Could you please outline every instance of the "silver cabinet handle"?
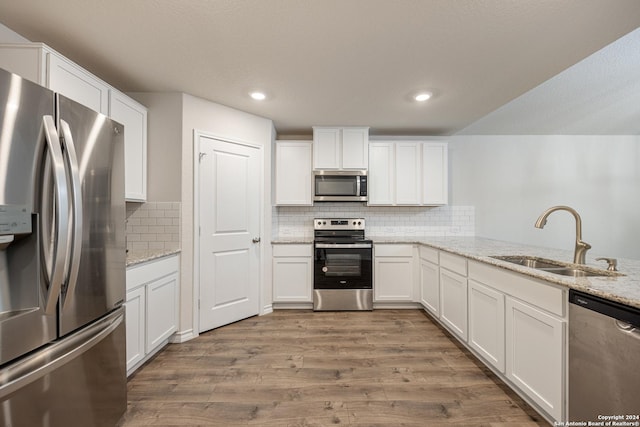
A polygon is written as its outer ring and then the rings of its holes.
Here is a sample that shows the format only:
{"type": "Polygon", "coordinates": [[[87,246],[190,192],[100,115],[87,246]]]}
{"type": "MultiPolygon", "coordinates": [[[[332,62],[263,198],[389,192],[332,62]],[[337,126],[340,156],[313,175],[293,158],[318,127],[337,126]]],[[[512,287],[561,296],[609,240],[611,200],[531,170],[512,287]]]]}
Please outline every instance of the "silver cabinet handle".
{"type": "Polygon", "coordinates": [[[260,237],[255,237],[257,238],[253,238],[252,241],[254,243],[258,243],[262,240],[261,239],[260,237]]]}

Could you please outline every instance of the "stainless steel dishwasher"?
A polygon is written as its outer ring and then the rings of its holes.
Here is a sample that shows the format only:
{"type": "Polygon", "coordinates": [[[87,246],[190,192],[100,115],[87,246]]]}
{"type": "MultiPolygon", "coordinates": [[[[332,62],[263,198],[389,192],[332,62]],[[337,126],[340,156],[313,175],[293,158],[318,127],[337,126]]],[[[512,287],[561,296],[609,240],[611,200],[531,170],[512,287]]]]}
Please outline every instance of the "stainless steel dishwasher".
{"type": "Polygon", "coordinates": [[[638,425],[640,413],[640,310],[635,308],[576,291],[569,291],[569,421],[600,422],[610,420],[629,422],[633,424],[618,425],[638,425]]]}

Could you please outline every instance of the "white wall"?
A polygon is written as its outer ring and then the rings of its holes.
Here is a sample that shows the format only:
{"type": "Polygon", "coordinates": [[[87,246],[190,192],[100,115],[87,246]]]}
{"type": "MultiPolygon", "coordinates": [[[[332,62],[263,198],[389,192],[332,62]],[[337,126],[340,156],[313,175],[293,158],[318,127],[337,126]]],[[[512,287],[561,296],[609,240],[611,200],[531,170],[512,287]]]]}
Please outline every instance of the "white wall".
{"type": "Polygon", "coordinates": [[[451,198],[451,205],[475,205],[476,235],[510,241],[572,250],[575,237],[575,222],[568,212],[554,212],[543,230],[534,228],[535,221],[544,210],[555,205],[569,205],[580,213],[583,223],[583,239],[594,247],[587,253],[587,262],[598,256],[607,256],[640,259],[640,223],[638,219],[640,210],[640,136],[594,136],[556,135],[496,136],[485,135],[481,136],[456,136],[451,138],[449,147],[451,198]]]}
{"type": "Polygon", "coordinates": [[[127,93],[132,97],[148,108],[147,181],[147,200],[154,202],[176,202],[181,201],[181,164],[179,160],[182,152],[182,93],[137,93],[127,93]]]}
{"type": "Polygon", "coordinates": [[[252,143],[262,146],[264,159],[263,214],[261,221],[261,235],[262,239],[261,252],[263,268],[260,275],[263,280],[261,288],[261,312],[271,310],[272,296],[271,273],[271,247],[268,243],[271,235],[272,214],[271,199],[271,148],[275,135],[272,121],[267,119],[217,104],[183,93],[182,140],[182,178],[181,182],[182,204],[182,240],[181,245],[182,253],[180,330],[183,334],[190,329],[197,333],[197,312],[194,308],[194,279],[193,275],[194,261],[194,214],[193,209],[194,197],[193,172],[194,150],[193,131],[197,130],[211,134],[219,138],[252,143]]]}

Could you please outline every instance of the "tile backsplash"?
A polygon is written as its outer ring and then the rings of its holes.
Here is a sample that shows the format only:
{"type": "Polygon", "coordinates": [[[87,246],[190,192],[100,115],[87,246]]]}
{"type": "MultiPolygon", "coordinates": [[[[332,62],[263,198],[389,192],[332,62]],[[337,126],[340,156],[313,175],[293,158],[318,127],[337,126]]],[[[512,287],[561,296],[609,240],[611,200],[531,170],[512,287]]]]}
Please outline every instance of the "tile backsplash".
{"type": "Polygon", "coordinates": [[[274,238],[300,237],[309,238],[313,236],[313,219],[320,217],[363,217],[367,220],[365,233],[370,236],[410,237],[433,236],[473,236],[475,232],[475,210],[473,206],[408,207],[373,207],[359,204],[331,203],[323,203],[307,207],[285,206],[273,207],[272,233],[274,238]]]}
{"type": "Polygon", "coordinates": [[[126,203],[126,213],[127,223],[126,227],[127,249],[132,250],[165,249],[180,249],[180,222],[181,202],[148,202],[146,203],[126,203]]]}

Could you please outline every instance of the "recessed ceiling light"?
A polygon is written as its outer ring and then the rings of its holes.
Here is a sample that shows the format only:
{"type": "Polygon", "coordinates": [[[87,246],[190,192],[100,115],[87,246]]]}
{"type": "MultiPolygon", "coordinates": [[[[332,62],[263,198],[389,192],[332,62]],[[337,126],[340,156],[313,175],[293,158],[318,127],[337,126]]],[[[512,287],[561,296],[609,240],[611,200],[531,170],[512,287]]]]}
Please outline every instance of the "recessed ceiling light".
{"type": "Polygon", "coordinates": [[[420,92],[414,96],[414,99],[419,102],[423,102],[426,101],[432,97],[432,93],[428,92],[420,92]]]}
{"type": "Polygon", "coordinates": [[[265,93],[257,91],[255,91],[250,93],[251,98],[252,98],[255,100],[259,100],[259,101],[267,99],[265,93]]]}

